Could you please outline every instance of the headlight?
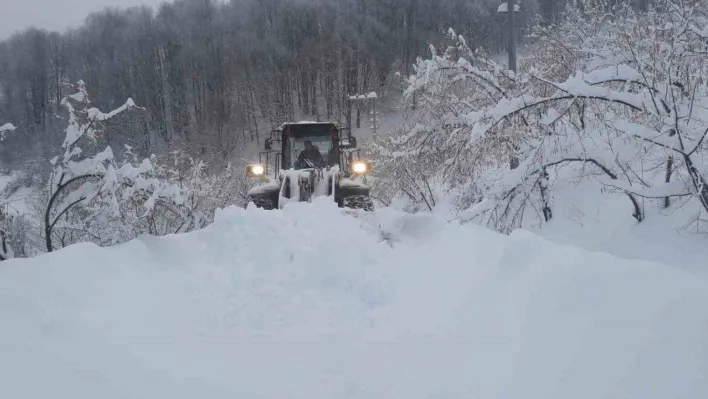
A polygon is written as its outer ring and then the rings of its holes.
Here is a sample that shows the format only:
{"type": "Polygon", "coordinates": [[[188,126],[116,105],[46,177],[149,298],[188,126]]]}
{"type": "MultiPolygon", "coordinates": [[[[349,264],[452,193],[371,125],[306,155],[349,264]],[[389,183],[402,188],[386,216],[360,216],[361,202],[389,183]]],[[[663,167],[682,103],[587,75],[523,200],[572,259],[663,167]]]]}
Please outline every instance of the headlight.
{"type": "Polygon", "coordinates": [[[247,174],[249,175],[256,176],[260,176],[264,174],[265,172],[265,168],[264,166],[259,164],[254,164],[256,165],[249,165],[247,168],[247,174]]]}
{"type": "Polygon", "coordinates": [[[352,169],[353,173],[358,174],[363,174],[367,172],[368,168],[367,164],[363,162],[354,162],[352,165],[352,169]]]}

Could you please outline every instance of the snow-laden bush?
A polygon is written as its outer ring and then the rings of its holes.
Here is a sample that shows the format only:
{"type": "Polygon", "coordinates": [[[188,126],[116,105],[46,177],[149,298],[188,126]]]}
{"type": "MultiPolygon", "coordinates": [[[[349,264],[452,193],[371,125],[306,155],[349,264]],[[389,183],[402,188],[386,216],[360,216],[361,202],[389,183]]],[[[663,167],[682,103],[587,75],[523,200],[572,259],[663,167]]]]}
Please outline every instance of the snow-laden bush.
{"type": "Polygon", "coordinates": [[[191,227],[186,225],[180,230],[199,228],[213,221],[213,217],[216,209],[231,205],[245,206],[247,202],[247,193],[249,186],[244,172],[247,161],[245,160],[236,165],[231,163],[218,167],[210,167],[204,161],[194,158],[184,151],[176,151],[156,156],[157,174],[161,179],[175,183],[186,192],[185,204],[192,210],[194,216],[191,227]]]}
{"type": "Polygon", "coordinates": [[[109,245],[124,241],[140,234],[163,234],[187,230],[199,225],[198,219],[188,202],[189,192],[168,179],[160,178],[166,173],[151,159],[140,159],[128,156],[123,163],[118,163],[110,146],[91,156],[84,154],[80,146],[81,142],[93,139],[101,125],[123,114],[141,110],[130,98],[121,107],[106,113],[91,106],[84,83],[80,81],[73,87],[76,92],[63,98],[62,103],[68,114],[68,124],[61,154],[51,160],[53,168],[45,194],[46,204],[42,219],[42,228],[47,251],[55,250],[58,243],[62,246],[81,241],[92,241],[102,245],[109,245]]]}
{"type": "Polygon", "coordinates": [[[596,179],[610,192],[621,193],[631,202],[633,218],[641,222],[644,216],[639,197],[671,206],[671,198],[682,198],[681,204],[696,206],[695,221],[708,212],[708,147],[704,141],[708,130],[708,84],[704,78],[708,70],[708,22],[702,2],[658,3],[663,10],[637,14],[629,7],[620,7],[609,14],[587,1],[581,9],[570,9],[563,23],[535,31],[538,43],[535,53],[527,57],[516,75],[470,50],[461,38],[450,35],[456,42],[439,56],[434,49],[431,58],[418,60],[406,94],[416,96],[419,122],[403,135],[377,143],[377,164],[392,164],[395,170],[409,170],[418,183],[434,176],[450,187],[476,192],[475,204],[464,215],[465,220],[478,220],[504,232],[523,225],[548,221],[553,217],[552,191],[556,179],[596,179]],[[425,165],[416,169],[415,162],[425,165]]]}
{"type": "Polygon", "coordinates": [[[470,142],[465,139],[469,137],[468,125],[459,121],[475,110],[491,106],[510,94],[514,78],[505,69],[486,57],[481,50],[472,51],[463,38],[450,29],[449,38],[450,44],[441,55],[434,46],[430,46],[430,59],[419,58],[414,66],[414,75],[410,77],[404,99],[411,108],[415,108],[406,119],[405,125],[397,135],[376,140],[368,148],[377,165],[375,172],[378,184],[385,192],[388,200],[398,197],[405,198],[414,208],[431,209],[435,206],[437,193],[442,186],[455,186],[466,183],[473,172],[483,166],[505,161],[510,156],[511,138],[507,130],[501,130],[492,138],[470,142]]]}
{"type": "MultiPolygon", "coordinates": [[[[15,257],[12,240],[11,241],[12,234],[11,230],[14,225],[12,217],[7,214],[7,209],[1,209],[7,207],[0,203],[0,261],[2,261],[15,257]]],[[[7,123],[0,125],[0,142],[5,141],[6,135],[13,132],[18,128],[10,123],[7,123]]]]}
{"type": "Polygon", "coordinates": [[[19,215],[11,211],[11,207],[7,205],[3,205],[0,209],[0,233],[3,239],[0,243],[0,260],[5,260],[13,258],[22,258],[32,256],[37,253],[36,249],[41,245],[39,238],[37,225],[33,223],[31,218],[26,215],[19,215]]]}

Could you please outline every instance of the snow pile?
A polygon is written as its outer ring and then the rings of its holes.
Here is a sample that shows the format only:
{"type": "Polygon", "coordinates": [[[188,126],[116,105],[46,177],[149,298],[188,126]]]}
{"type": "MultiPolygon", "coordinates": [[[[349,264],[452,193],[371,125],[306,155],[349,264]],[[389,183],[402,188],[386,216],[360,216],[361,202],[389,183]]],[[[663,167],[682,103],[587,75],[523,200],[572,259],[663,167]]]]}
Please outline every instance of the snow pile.
{"type": "MultiPolygon", "coordinates": [[[[499,4],[497,11],[499,13],[506,13],[508,10],[508,3],[506,2],[499,4]]],[[[520,11],[520,7],[518,4],[514,4],[514,10],[515,12],[519,12],[520,11]]]]}
{"type": "MultiPolygon", "coordinates": [[[[308,198],[301,198],[302,195],[314,197],[332,195],[331,190],[336,190],[336,182],[339,177],[339,166],[333,166],[321,169],[297,169],[281,170],[282,181],[278,195],[278,206],[281,208],[288,204],[305,200],[308,198]],[[289,197],[285,195],[289,192],[289,197]]],[[[257,186],[249,192],[249,195],[265,191],[270,187],[272,187],[272,183],[268,183],[262,186],[257,186]]]]}
{"type": "Polygon", "coordinates": [[[429,398],[433,397],[532,398],[696,398],[708,395],[708,318],[703,310],[708,304],[708,283],[684,271],[657,264],[622,259],[553,244],[524,231],[503,236],[476,226],[451,224],[432,216],[408,215],[387,209],[375,214],[348,214],[321,197],[311,204],[295,202],[278,211],[230,208],[219,212],[213,225],[193,233],[156,238],[146,237],[106,250],[84,243],[44,256],[0,264],[0,312],[3,316],[0,340],[0,393],[3,397],[164,398],[429,398]]]}
{"type": "Polygon", "coordinates": [[[13,124],[9,123],[6,123],[0,126],[0,132],[4,133],[4,132],[17,130],[16,129],[16,128],[13,124]]]}
{"type": "Polygon", "coordinates": [[[6,124],[0,125],[0,141],[4,141],[7,132],[12,132],[17,129],[16,128],[13,124],[9,123],[4,123],[6,124]]]}
{"type": "Polygon", "coordinates": [[[576,246],[589,250],[609,253],[624,258],[658,261],[675,267],[705,274],[708,255],[708,248],[705,244],[706,236],[694,225],[690,229],[696,211],[695,207],[682,205],[674,209],[665,209],[653,201],[640,199],[639,204],[646,218],[642,223],[638,223],[631,217],[632,205],[620,194],[607,194],[602,183],[590,181],[579,183],[564,179],[557,179],[553,185],[554,219],[535,231],[554,242],[576,246]]]}
{"type": "Polygon", "coordinates": [[[352,100],[373,99],[379,98],[378,97],[377,93],[373,91],[365,94],[353,95],[349,96],[349,99],[352,100]]]}

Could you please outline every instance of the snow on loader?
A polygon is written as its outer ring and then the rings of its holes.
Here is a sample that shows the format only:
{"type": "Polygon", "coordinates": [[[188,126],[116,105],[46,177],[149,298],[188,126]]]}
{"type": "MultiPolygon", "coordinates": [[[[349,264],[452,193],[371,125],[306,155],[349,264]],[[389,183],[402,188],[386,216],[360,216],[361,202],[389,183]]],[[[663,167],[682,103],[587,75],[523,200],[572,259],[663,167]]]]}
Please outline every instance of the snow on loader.
{"type": "Polygon", "coordinates": [[[290,202],[308,202],[315,196],[329,196],[341,207],[373,211],[373,203],[370,198],[366,175],[371,169],[371,165],[368,161],[362,160],[360,151],[356,145],[356,139],[347,131],[346,135],[336,123],[326,122],[297,122],[283,124],[277,129],[272,131],[270,137],[265,140],[265,151],[259,153],[259,163],[247,166],[246,176],[260,180],[248,193],[249,201],[260,207],[268,210],[281,208],[290,202]],[[274,173],[269,173],[271,163],[274,173]]]}

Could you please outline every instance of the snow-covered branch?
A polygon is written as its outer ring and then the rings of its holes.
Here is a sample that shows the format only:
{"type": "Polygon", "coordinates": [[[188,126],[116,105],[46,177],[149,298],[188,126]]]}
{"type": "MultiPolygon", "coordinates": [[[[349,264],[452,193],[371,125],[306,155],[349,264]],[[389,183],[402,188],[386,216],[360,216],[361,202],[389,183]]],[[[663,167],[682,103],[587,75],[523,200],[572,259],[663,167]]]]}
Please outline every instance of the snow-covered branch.
{"type": "Polygon", "coordinates": [[[161,179],[158,175],[158,168],[148,159],[130,159],[119,165],[110,146],[92,156],[87,156],[79,146],[82,139],[94,136],[99,125],[134,109],[142,110],[130,98],[120,107],[106,113],[89,106],[90,101],[84,85],[81,81],[75,86],[76,92],[63,98],[62,103],[69,114],[65,140],[62,147],[63,154],[52,159],[53,169],[49,184],[49,194],[43,220],[44,235],[47,251],[53,251],[55,247],[53,240],[56,230],[66,226],[91,224],[93,220],[110,218],[124,222],[128,228],[133,228],[137,220],[153,217],[158,208],[168,208],[181,219],[180,224],[194,216],[185,201],[187,194],[178,184],[161,179]]]}
{"type": "MultiPolygon", "coordinates": [[[[576,175],[563,177],[575,180],[592,179],[612,191],[625,193],[632,201],[634,218],[640,221],[645,218],[636,198],[664,201],[664,207],[670,206],[670,197],[682,197],[692,200],[708,213],[708,165],[704,160],[708,155],[708,84],[703,77],[708,74],[708,54],[695,51],[706,46],[701,32],[708,32],[708,19],[704,13],[693,12],[691,4],[665,4],[668,11],[637,14],[629,7],[620,8],[612,18],[588,2],[584,12],[571,11],[564,21],[553,27],[537,29],[537,49],[526,57],[518,72],[511,77],[451,33],[453,43],[439,56],[433,46],[429,59],[419,59],[406,93],[417,105],[407,129],[399,136],[377,142],[374,153],[379,163],[417,176],[411,188],[432,177],[443,180],[448,189],[475,187],[477,204],[473,208],[496,228],[505,231],[530,216],[522,211],[527,208],[542,222],[550,219],[554,179],[560,178],[560,170],[573,170],[576,175]],[[585,174],[585,168],[567,169],[568,164],[593,165],[604,177],[585,174]],[[505,160],[513,156],[520,159],[519,167],[512,170],[505,166],[505,160]],[[427,165],[413,174],[419,162],[427,165]]],[[[388,178],[389,185],[402,180],[405,175],[399,173],[388,178]]]]}

